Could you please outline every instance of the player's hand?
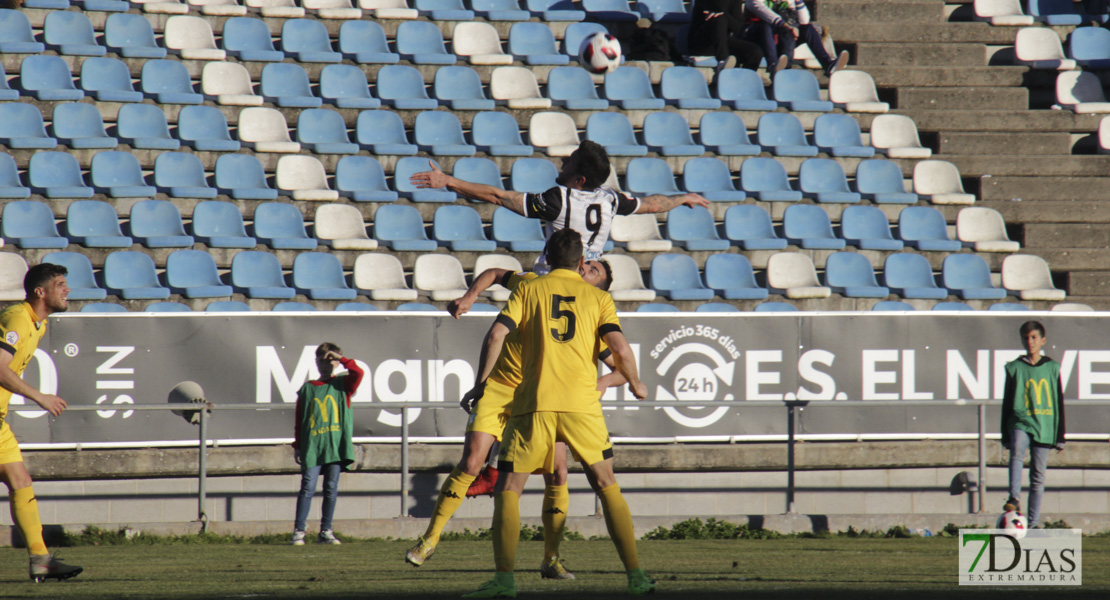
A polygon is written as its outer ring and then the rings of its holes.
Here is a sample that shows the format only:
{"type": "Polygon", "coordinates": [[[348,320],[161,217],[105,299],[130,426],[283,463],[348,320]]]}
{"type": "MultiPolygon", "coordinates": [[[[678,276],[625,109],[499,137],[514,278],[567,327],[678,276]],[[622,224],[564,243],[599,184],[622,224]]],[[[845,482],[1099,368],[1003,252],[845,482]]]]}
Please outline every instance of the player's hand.
{"type": "Polygon", "coordinates": [[[422,172],[413,174],[410,178],[410,183],[414,185],[419,189],[440,188],[447,188],[450,177],[444,173],[436,166],[434,162],[429,161],[430,171],[422,172]]]}
{"type": "Polygon", "coordinates": [[[460,405],[465,412],[471,413],[475,405],[481,398],[484,393],[484,382],[477,385],[466,393],[461,400],[460,405]]]}
{"type": "Polygon", "coordinates": [[[632,393],[636,398],[641,400],[646,399],[647,393],[647,386],[641,381],[636,381],[638,382],[628,384],[632,393]]]}
{"type": "Polygon", "coordinates": [[[298,466],[302,465],[303,461],[300,449],[294,449],[294,461],[298,466]]]}
{"type": "Polygon", "coordinates": [[[328,361],[342,361],[343,357],[339,354],[334,351],[329,351],[325,354],[324,359],[328,361]]]}
{"type": "Polygon", "coordinates": [[[45,410],[54,416],[59,416],[68,406],[65,400],[64,400],[58,396],[46,394],[40,399],[35,401],[45,410]]]}
{"type": "Polygon", "coordinates": [[[695,193],[688,193],[684,202],[683,205],[690,207],[701,206],[708,209],[712,205],[709,201],[700,195],[695,193]]]}
{"type": "Polygon", "coordinates": [[[457,319],[468,312],[472,306],[474,299],[464,295],[464,296],[451,301],[447,306],[447,310],[453,317],[457,319]]]}

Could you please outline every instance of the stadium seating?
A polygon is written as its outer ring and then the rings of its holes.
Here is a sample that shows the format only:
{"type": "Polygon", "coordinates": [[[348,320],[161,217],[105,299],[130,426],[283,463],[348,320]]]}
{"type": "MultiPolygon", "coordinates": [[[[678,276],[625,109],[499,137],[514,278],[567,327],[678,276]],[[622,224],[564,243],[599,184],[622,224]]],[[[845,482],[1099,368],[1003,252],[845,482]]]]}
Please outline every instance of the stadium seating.
{"type": "MultiPolygon", "coordinates": [[[[146,58],[157,59],[164,58],[167,54],[166,49],[157,44],[152,27],[149,21],[141,15],[130,13],[110,14],[105,21],[104,28],[104,42],[107,48],[123,58],[146,58]]],[[[1,45],[0,51],[4,51],[1,45]]]]}
{"type": "Polygon", "coordinates": [[[974,311],[974,308],[964,302],[950,301],[945,302],[938,302],[933,305],[930,310],[935,311],[974,311]]]}
{"type": "Polygon", "coordinates": [[[973,8],[976,20],[986,21],[995,26],[1025,26],[1034,24],[1034,17],[1024,14],[1020,0],[974,0],[973,8]]]}
{"type": "Polygon", "coordinates": [[[409,180],[414,174],[431,170],[433,164],[436,168],[440,168],[438,163],[425,157],[403,157],[398,160],[394,168],[394,185],[399,195],[414,202],[437,202],[453,203],[457,198],[456,193],[444,188],[438,188],[420,189],[409,180]]]}
{"type": "Polygon", "coordinates": [[[232,139],[224,114],[220,109],[210,106],[187,106],[182,108],[178,116],[177,137],[187,146],[192,148],[196,151],[236,152],[242,147],[239,141],[232,139]]]}
{"type": "Polygon", "coordinates": [[[543,159],[524,158],[514,161],[510,173],[511,187],[514,191],[526,193],[541,193],[555,186],[558,170],[550,161],[543,159]]]}
{"type": "Polygon", "coordinates": [[[750,143],[746,128],[739,116],[732,112],[720,111],[704,113],[699,122],[698,142],[718,155],[727,156],[754,156],[759,154],[760,147],[750,143]]]}
{"type": "Polygon", "coordinates": [[[413,272],[413,287],[419,292],[427,296],[434,301],[447,301],[459,298],[467,291],[467,285],[461,263],[453,255],[439,254],[423,254],[416,259],[413,272]]]}
{"type": "Polygon", "coordinates": [[[69,245],[69,240],[59,235],[51,208],[45,204],[32,200],[20,200],[6,203],[0,213],[0,233],[6,243],[14,243],[21,249],[62,249],[69,245]]]}
{"type": "Polygon", "coordinates": [[[516,121],[512,116],[506,113],[489,111],[478,113],[474,115],[471,126],[471,139],[477,150],[492,156],[530,156],[533,150],[531,146],[523,144],[516,121]]]}
{"type": "Polygon", "coordinates": [[[614,217],[610,231],[611,240],[629,252],[669,252],[673,245],[671,240],[663,239],[659,229],[656,214],[634,214],[632,215],[618,215],[614,217]]]}
{"type": "Polygon", "coordinates": [[[850,206],[845,208],[841,216],[841,237],[849,244],[863,250],[894,251],[903,250],[904,242],[893,238],[888,217],[879,208],[870,206],[850,206]]]}
{"type": "Polygon", "coordinates": [[[782,164],[772,158],[760,157],[748,158],[742,163],[740,175],[741,187],[744,191],[762,201],[773,202],[796,202],[803,198],[802,192],[793,190],[790,185],[785,168],[782,164]]]}
{"type": "Polygon", "coordinates": [[[684,247],[687,251],[726,251],[730,245],[729,241],[719,237],[712,216],[706,208],[699,206],[679,206],[667,213],[667,237],[673,242],[684,247]]]}
{"type": "Polygon", "coordinates": [[[469,67],[461,66],[445,66],[436,69],[433,84],[433,93],[438,101],[447,105],[453,110],[492,110],[495,106],[494,101],[486,97],[478,73],[469,67]]]}
{"type": "MultiPolygon", "coordinates": [[[[768,258],[766,274],[769,292],[793,299],[816,298],[828,298],[831,294],[830,288],[821,285],[817,277],[816,269],[810,257],[806,254],[795,252],[778,252],[768,258]]],[[[756,307],[757,312],[761,310],[759,306],[764,306],[764,303],[756,307]]]]}
{"type": "Polygon", "coordinates": [[[1025,65],[1035,69],[1062,70],[1072,70],[1078,67],[1077,63],[1066,56],[1059,36],[1052,29],[1036,27],[1028,27],[1018,30],[1015,39],[1015,64],[1025,65]]]}
{"type": "Polygon", "coordinates": [[[262,19],[246,17],[233,17],[226,20],[223,25],[221,43],[227,55],[237,58],[241,61],[260,62],[281,62],[285,57],[285,53],[275,48],[269,29],[262,19]]]}
{"type": "Polygon", "coordinates": [[[383,103],[398,109],[428,110],[435,109],[438,105],[437,101],[429,97],[425,88],[423,77],[415,68],[405,65],[386,65],[379,70],[376,82],[376,89],[378,96],[383,103]]]}
{"type": "Polygon", "coordinates": [[[166,285],[174,293],[191,299],[197,298],[231,297],[232,287],[222,283],[218,274],[216,263],[208,252],[200,250],[179,250],[170,253],[166,260],[166,270],[165,275],[166,285]]]}
{"type": "Polygon", "coordinates": [[[357,295],[357,291],[348,285],[338,258],[333,254],[325,252],[305,252],[297,254],[294,260],[292,275],[292,283],[297,292],[305,295],[312,300],[353,300],[357,295]]]}
{"type": "Polygon", "coordinates": [[[375,253],[367,253],[358,255],[355,261],[353,272],[353,281],[354,287],[374,300],[400,301],[408,301],[415,300],[418,295],[417,291],[410,288],[406,282],[402,266],[399,260],[393,254],[375,253]]]}
{"type": "Polygon", "coordinates": [[[874,304],[871,309],[873,311],[912,311],[916,310],[912,304],[903,301],[889,300],[884,300],[874,304]]]}
{"type": "Polygon", "coordinates": [[[48,151],[39,151],[31,156],[28,168],[28,181],[33,192],[51,198],[89,198],[93,196],[93,188],[86,186],[82,177],[80,167],[74,155],[68,152],[48,151]]]}
{"type": "Polygon", "coordinates": [[[368,110],[360,112],[356,122],[356,139],[361,148],[368,150],[375,155],[412,155],[417,153],[417,146],[410,143],[404,129],[403,122],[398,114],[387,110],[368,110]]]}
{"type": "Polygon", "coordinates": [[[302,155],[285,155],[278,160],[276,171],[275,184],[278,190],[285,192],[295,200],[314,201],[334,201],[339,199],[339,193],[329,187],[326,174],[322,163],[314,157],[302,155]]]}
{"type": "Polygon", "coordinates": [[[616,112],[595,112],[590,115],[587,120],[585,137],[603,146],[609,156],[645,156],[648,152],[647,146],[641,145],[636,139],[631,122],[624,113],[616,112]]]}
{"type": "Polygon", "coordinates": [[[545,151],[548,156],[569,156],[578,147],[579,139],[576,126],[572,118],[567,113],[550,111],[534,113],[531,117],[529,123],[528,136],[532,145],[545,151]]]}
{"type": "Polygon", "coordinates": [[[288,286],[283,275],[281,265],[276,255],[263,251],[247,250],[235,254],[231,262],[230,282],[235,292],[243,294],[252,299],[292,299],[296,294],[296,290],[288,286]]]}
{"type": "Polygon", "coordinates": [[[717,110],[721,105],[721,100],[711,96],[704,75],[694,67],[682,66],[675,66],[664,69],[660,82],[660,92],[665,102],[676,106],[680,109],[698,109],[717,110]]]}
{"type": "Polygon", "coordinates": [[[724,218],[724,229],[725,237],[731,242],[735,243],[743,250],[782,250],[788,245],[787,241],[778,237],[767,211],[758,205],[733,205],[726,210],[724,218]]]}
{"type": "Polygon", "coordinates": [[[342,59],[342,54],[332,48],[327,29],[323,22],[315,19],[289,19],[283,23],[281,33],[281,47],[287,57],[291,57],[299,62],[306,63],[318,62],[325,63],[339,63],[342,59]]]}
{"type": "Polygon", "coordinates": [[[267,245],[270,249],[314,250],[318,244],[317,240],[307,235],[302,215],[299,209],[293,205],[277,202],[266,202],[258,205],[254,213],[252,229],[252,234],[259,242],[267,245]]]}
{"type": "Polygon", "coordinates": [[[1000,299],[1006,297],[1006,290],[995,286],[992,282],[989,267],[983,258],[974,254],[949,254],[942,263],[942,276],[943,286],[962,299],[966,300],[970,299],[975,300],[1000,299]]]}
{"type": "Polygon", "coordinates": [[[82,103],[66,102],[55,105],[52,117],[51,134],[61,143],[72,149],[110,149],[118,146],[118,140],[107,135],[102,118],[98,110],[94,105],[82,103]]]}
{"type": "MultiPolygon", "coordinates": [[[[471,65],[508,65],[513,63],[513,57],[503,51],[498,31],[490,24],[482,22],[468,22],[457,23],[452,34],[452,49],[455,54],[466,59],[471,65]]],[[[461,0],[449,0],[447,1],[458,2],[461,7],[461,0]]],[[[426,2],[432,0],[419,0],[426,2]]]]}
{"type": "Polygon", "coordinates": [[[913,206],[904,208],[899,214],[898,223],[899,237],[907,245],[921,251],[933,251],[956,252],[962,247],[962,243],[951,239],[948,234],[946,222],[940,212],[931,207],[923,206],[913,206]]]}
{"type": "Polygon", "coordinates": [[[552,106],[551,100],[543,96],[533,72],[525,67],[508,66],[496,67],[490,76],[490,96],[500,105],[504,105],[511,109],[546,109],[552,106]]]}
{"type": "Polygon", "coordinates": [[[731,254],[721,253],[710,255],[705,262],[705,283],[707,287],[715,291],[716,295],[729,300],[762,300],[768,296],[768,290],[757,285],[750,261],[743,254],[731,254]]]}
{"type": "Polygon", "coordinates": [[[181,61],[167,59],[146,60],[142,65],[140,85],[143,95],[159,104],[202,104],[204,95],[196,93],[187,69],[181,61]]]}
{"type": "Polygon", "coordinates": [[[1017,254],[1006,257],[1003,261],[1001,271],[1002,284],[1005,289],[1016,295],[1022,300],[1032,300],[1060,302],[1066,297],[1066,291],[1057,288],[1053,281],[1048,264],[1040,257],[1028,254],[1017,254]]]}
{"type": "Polygon", "coordinates": [[[416,115],[414,127],[414,139],[419,149],[436,156],[472,156],[476,150],[475,146],[466,143],[461,125],[457,117],[453,113],[444,111],[424,111],[416,115]]]}
{"type": "Polygon", "coordinates": [[[45,45],[35,40],[34,33],[28,18],[22,11],[11,9],[0,9],[0,53],[25,54],[35,54],[43,52],[45,45]]]}
{"type": "Polygon", "coordinates": [[[335,174],[335,186],[340,195],[358,202],[393,202],[398,198],[398,194],[388,188],[383,168],[376,158],[368,156],[344,156],[337,164],[335,174]]]}
{"type": "Polygon", "coordinates": [[[418,11],[408,7],[406,0],[358,0],[359,7],[364,10],[373,11],[374,15],[377,19],[415,19],[418,15],[418,11]]]}
{"type": "Polygon", "coordinates": [[[1081,67],[1087,69],[1103,69],[1110,68],[1110,30],[1098,27],[1079,27],[1072,31],[1068,40],[1068,56],[1081,67]]]}
{"type": "Polygon", "coordinates": [[[697,193],[711,201],[720,201],[737,202],[742,201],[747,197],[743,191],[736,189],[730,172],[726,163],[716,157],[699,157],[688,160],[683,167],[683,176],[684,188],[689,192],[697,193]]]}
{"type": "Polygon", "coordinates": [[[66,283],[70,289],[68,300],[104,300],[107,296],[107,291],[98,285],[95,278],[92,265],[88,257],[78,252],[52,252],[43,256],[42,262],[61,265],[67,268],[66,283]]]}
{"type": "Polygon", "coordinates": [[[861,198],[861,194],[850,191],[846,176],[840,163],[832,159],[818,158],[811,158],[802,162],[799,172],[799,186],[804,196],[815,200],[819,203],[858,203],[861,198]]]}
{"type": "Polygon", "coordinates": [[[1104,93],[1100,79],[1094,73],[1087,71],[1070,71],[1061,73],[1057,76],[1056,85],[1056,96],[1058,104],[1073,111],[1078,114],[1110,113],[1110,105],[1104,93]]]}
{"type": "Polygon", "coordinates": [[[302,4],[306,10],[311,10],[318,19],[361,19],[362,12],[360,8],[353,6],[353,0],[302,0],[302,4]]]}
{"type": "Polygon", "coordinates": [[[652,151],[664,156],[701,156],[705,151],[705,147],[694,142],[685,118],[678,113],[672,112],[654,112],[648,114],[643,120],[643,136],[644,142],[652,151]]]}
{"type": "Polygon", "coordinates": [[[372,304],[361,302],[345,302],[337,305],[334,310],[336,311],[349,312],[370,312],[379,311],[380,309],[372,304]]]}
{"type": "Polygon", "coordinates": [[[763,83],[758,73],[747,69],[733,68],[724,70],[718,75],[717,88],[718,98],[726,105],[736,110],[767,111],[774,111],[777,107],[777,102],[767,98],[763,83]]]}
{"type": "Polygon", "coordinates": [[[967,207],[958,212],[956,225],[957,237],[964,245],[973,249],[977,252],[1017,252],[1020,248],[1020,244],[1009,239],[1006,230],[1006,226],[1001,213],[993,209],[984,207],[967,207]]]}
{"type": "Polygon", "coordinates": [[[814,144],[821,151],[836,157],[848,157],[871,158],[875,153],[874,147],[863,145],[859,124],[856,119],[848,115],[840,114],[823,114],[816,119],[814,126],[814,144]]]}
{"type": "Polygon", "coordinates": [[[238,200],[273,200],[277,198],[277,191],[269,187],[262,165],[255,156],[247,154],[224,154],[217,159],[215,167],[215,186],[220,192],[238,200]]]}
{"type": "Polygon", "coordinates": [[[58,141],[47,133],[42,114],[36,106],[30,104],[15,102],[0,103],[0,142],[9,149],[52,149],[58,146],[58,141]]]}
{"type": "Polygon", "coordinates": [[[238,207],[228,202],[218,201],[202,201],[197,203],[193,210],[190,232],[196,240],[210,248],[235,248],[252,249],[256,247],[257,241],[247,234],[242,215],[238,207]]]}
{"type": "Polygon", "coordinates": [[[402,22],[397,29],[395,42],[397,51],[401,58],[410,61],[415,64],[440,65],[447,65],[454,64],[457,60],[457,56],[447,52],[443,37],[438,27],[430,22],[418,21],[402,22]]]}
{"type": "Polygon", "coordinates": [[[20,64],[20,75],[19,79],[21,88],[36,99],[42,101],[80,101],[86,94],[75,86],[69,67],[61,57],[52,55],[32,55],[24,58],[20,64]]]}
{"type": "Polygon", "coordinates": [[[437,208],[433,218],[433,236],[437,242],[446,246],[453,252],[475,251],[480,252],[490,252],[496,249],[497,243],[486,238],[483,227],[481,218],[474,209],[463,205],[450,205],[437,208]]]}
{"type": "Polygon", "coordinates": [[[109,293],[125,300],[144,299],[167,299],[171,293],[170,289],[161,285],[158,278],[153,260],[147,253],[136,251],[117,251],[106,255],[103,272],[104,286],[109,293]]]}
{"type": "Polygon", "coordinates": [[[559,52],[551,27],[543,23],[514,23],[509,32],[509,52],[515,59],[530,65],[565,65],[569,63],[569,56],[559,52]]]}
{"type": "Polygon", "coordinates": [[[888,103],[880,101],[874,81],[870,75],[862,70],[837,70],[829,79],[828,91],[830,100],[836,108],[840,108],[848,112],[869,113],[887,113],[890,107],[888,103]]]}
{"type": "MultiPolygon", "coordinates": [[[[505,254],[487,254],[476,257],[473,272],[473,279],[477,279],[484,271],[491,269],[504,269],[516,274],[524,271],[523,267],[515,257],[505,254]]],[[[481,295],[500,302],[506,301],[512,292],[497,282],[485,290],[481,295]]]]}
{"type": "Polygon", "coordinates": [[[825,284],[834,292],[850,298],[886,298],[890,293],[889,288],[878,285],[869,259],[861,253],[851,252],[835,252],[827,257],[825,267],[825,284]]]}
{"type": "Polygon", "coordinates": [[[820,90],[816,77],[809,70],[797,69],[786,69],[775,73],[773,77],[773,87],[774,99],[779,105],[791,111],[806,112],[827,112],[833,110],[833,103],[821,99],[820,90]]]}
{"type": "MultiPolygon", "coordinates": [[[[296,132],[296,140],[302,147],[310,150],[317,154],[357,154],[359,150],[359,145],[350,141],[343,116],[339,112],[324,108],[302,110],[298,117],[296,132]]],[[[325,180],[319,188],[324,189],[327,185],[325,180]]],[[[279,179],[281,175],[279,170],[279,179]]]]}
{"type": "Polygon", "coordinates": [[[1051,311],[1056,312],[1091,312],[1095,309],[1089,305],[1081,303],[1070,303],[1067,302],[1063,303],[1059,303],[1052,306],[1051,311]]]}
{"type": "Polygon", "coordinates": [[[655,290],[649,289],[645,286],[640,269],[635,259],[625,254],[609,254],[605,258],[613,270],[613,279],[609,292],[615,301],[653,301],[656,296],[655,290]]]}
{"type": "Polygon", "coordinates": [[[176,15],[166,19],[164,27],[164,36],[163,40],[166,48],[172,54],[178,55],[185,60],[225,60],[226,52],[216,46],[214,35],[209,21],[200,17],[176,15]]]}
{"type": "Polygon", "coordinates": [[[1073,3],[1067,0],[1029,0],[1029,14],[1039,21],[1051,26],[1078,25],[1082,23],[1082,18],[1077,12],[1073,3]]]}
{"type": "MultiPolygon", "coordinates": [[[[11,155],[4,153],[0,153],[0,199],[24,199],[29,197],[31,192],[30,188],[24,186],[20,179],[17,167],[15,162],[11,155]]],[[[4,123],[1,118],[0,123],[4,123]]]]}
{"type": "Polygon", "coordinates": [[[479,15],[491,21],[527,21],[530,17],[529,11],[521,10],[516,0],[472,0],[471,5],[472,9],[479,15]]]}
{"type": "Polygon", "coordinates": [[[117,117],[115,133],[119,140],[135,149],[164,150],[177,150],[180,146],[180,141],[171,136],[165,113],[157,106],[146,104],[128,104],[120,107],[117,117]]]}
{"type": "Polygon", "coordinates": [[[112,302],[94,302],[82,306],[80,312],[85,313],[127,313],[128,311],[126,307],[120,304],[112,302]]]}
{"type": "Polygon", "coordinates": [[[757,141],[762,150],[780,156],[812,157],[818,155],[818,148],[809,144],[800,121],[794,115],[787,113],[766,113],[760,116],[757,126],[757,141]]]}
{"type": "Polygon", "coordinates": [[[202,92],[205,97],[221,105],[234,106],[261,106],[264,101],[263,97],[254,93],[253,85],[248,72],[242,64],[230,62],[214,61],[206,64],[202,70],[201,85],[202,92]]]}
{"type": "Polygon", "coordinates": [[[715,302],[705,303],[699,304],[694,312],[719,313],[741,312],[740,309],[733,305],[725,303],[715,302]]]}
{"type": "Polygon", "coordinates": [[[63,10],[48,12],[44,20],[43,29],[43,39],[47,47],[63,55],[88,56],[105,56],[107,49],[98,43],[95,36],[92,24],[84,13],[63,10]]]}
{"type": "Polygon", "coordinates": [[[626,188],[632,194],[645,196],[654,194],[675,195],[681,193],[675,182],[674,176],[669,166],[663,159],[651,157],[642,157],[631,160],[628,164],[626,171],[626,188]]]}
{"type": "Polygon", "coordinates": [[[651,313],[662,313],[681,312],[680,309],[672,304],[662,303],[647,303],[641,305],[636,308],[636,312],[651,313]]]}
{"type": "Polygon", "coordinates": [[[932,150],[921,145],[916,125],[912,119],[903,115],[880,114],[876,116],[872,121],[870,130],[871,144],[876,148],[877,152],[891,158],[921,159],[928,158],[932,155],[932,150]]]}
{"type": "Polygon", "coordinates": [[[545,245],[545,239],[539,220],[526,218],[504,207],[498,207],[494,212],[492,217],[491,236],[499,246],[506,247],[512,252],[542,252],[545,245]]]}
{"type": "Polygon", "coordinates": [[[369,20],[359,20],[355,21],[346,21],[340,26],[338,40],[338,50],[348,59],[361,64],[396,64],[400,59],[398,54],[389,49],[385,32],[379,23],[369,20]]]}
{"type": "Polygon", "coordinates": [[[414,207],[407,205],[385,205],[378,208],[374,216],[374,237],[382,245],[387,246],[395,252],[409,251],[424,252],[434,251],[438,245],[435,241],[428,239],[420,213],[414,207]]]}
{"type": "Polygon", "coordinates": [[[652,288],[659,294],[671,300],[710,300],[714,295],[714,291],[706,287],[703,283],[696,264],[690,256],[683,254],[661,254],[652,259],[650,273],[652,288]]]}
{"type": "Polygon", "coordinates": [[[156,158],[154,168],[154,182],[159,191],[173,197],[182,198],[201,198],[208,199],[217,197],[217,190],[208,185],[202,162],[196,155],[182,152],[167,152],[161,154],[156,158]]]}
{"type": "Polygon", "coordinates": [[[662,110],[666,104],[665,100],[656,97],[647,73],[636,67],[626,66],[620,67],[606,75],[603,83],[604,95],[611,102],[616,104],[623,110],[662,110]]]}
{"type": "Polygon", "coordinates": [[[150,313],[171,313],[192,312],[192,309],[188,306],[179,302],[165,301],[167,302],[154,302],[147,305],[143,312],[150,313]]]}
{"type": "Polygon", "coordinates": [[[313,94],[307,73],[301,66],[289,63],[268,63],[262,69],[259,92],[267,101],[284,108],[316,108],[322,105],[322,99],[313,94]]]}
{"type": "Polygon", "coordinates": [[[872,159],[859,162],[856,169],[855,189],[865,199],[871,200],[877,204],[915,204],[918,199],[916,194],[905,191],[905,184],[900,167],[892,161],[880,159],[872,159]]]}
{"type": "Polygon", "coordinates": [[[414,6],[422,16],[426,16],[433,20],[454,21],[473,21],[475,13],[464,6],[462,0],[414,0],[414,6]]]}
{"type": "Polygon", "coordinates": [[[180,212],[174,204],[165,200],[142,200],[131,206],[129,217],[129,232],[131,237],[148,248],[187,248],[193,246],[194,238],[186,233],[180,212]]]}
{"type": "Polygon", "coordinates": [[[794,204],[785,209],[783,221],[783,235],[792,244],[804,249],[839,250],[844,248],[846,244],[845,240],[836,237],[832,229],[828,214],[820,207],[808,204],[794,204]]]}
{"type": "Polygon", "coordinates": [[[130,71],[126,64],[117,59],[104,57],[91,57],[84,60],[81,65],[80,76],[80,87],[88,95],[101,102],[141,102],[143,98],[142,93],[135,90],[132,83],[130,71]]]}
{"type": "Polygon", "coordinates": [[[66,236],[72,242],[88,248],[129,248],[133,242],[130,237],[124,236],[114,208],[105,202],[92,200],[78,200],[68,205],[66,217],[66,236]]]}
{"type": "Polygon", "coordinates": [[[541,16],[543,21],[582,21],[586,16],[584,11],[576,9],[572,2],[565,0],[525,0],[526,8],[533,13],[537,13],[541,16]]]}
{"type": "Polygon", "coordinates": [[[27,297],[23,287],[23,281],[29,268],[25,259],[17,253],[3,252],[0,256],[0,301],[22,301],[27,297]]]}
{"type": "Polygon", "coordinates": [[[913,183],[915,193],[935,204],[950,204],[961,205],[974,204],[975,196],[965,192],[960,174],[955,165],[949,162],[940,160],[925,160],[914,164],[913,183]]]}
{"type": "Polygon", "coordinates": [[[1,63],[0,65],[0,101],[13,101],[19,99],[19,91],[10,87],[5,69],[1,63]]]}
{"type": "Polygon", "coordinates": [[[500,190],[505,190],[498,165],[490,159],[477,157],[465,157],[456,160],[453,170],[453,176],[464,181],[489,185],[500,190]]]}
{"type": "Polygon", "coordinates": [[[240,301],[226,300],[228,301],[217,301],[209,303],[205,308],[203,312],[211,312],[215,313],[226,312],[251,312],[252,310],[247,303],[240,301]]]}
{"type": "Polygon", "coordinates": [[[153,197],[156,192],[155,188],[146,184],[139,161],[130,152],[110,151],[96,153],[92,158],[89,179],[96,193],[103,193],[114,198],[146,198],[153,197]]]}

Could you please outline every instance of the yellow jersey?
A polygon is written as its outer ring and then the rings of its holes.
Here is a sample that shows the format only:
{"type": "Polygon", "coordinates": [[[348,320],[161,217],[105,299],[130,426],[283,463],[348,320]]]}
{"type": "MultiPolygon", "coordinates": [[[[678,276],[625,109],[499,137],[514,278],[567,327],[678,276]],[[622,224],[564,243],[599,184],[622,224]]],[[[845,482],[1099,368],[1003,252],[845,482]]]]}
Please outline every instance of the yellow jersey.
{"type": "Polygon", "coordinates": [[[585,282],[577,272],[566,269],[556,269],[549,274],[518,285],[497,320],[519,334],[522,351],[522,381],[515,390],[512,413],[516,416],[539,411],[562,412],[600,412],[601,392],[597,391],[597,365],[602,345],[601,336],[620,329],[614,303],[610,295],[585,282]]]}
{"type": "MultiPolygon", "coordinates": [[[[501,352],[489,377],[490,379],[515,389],[522,381],[521,363],[521,343],[519,333],[513,330],[506,338],[501,352]]],[[[514,292],[521,283],[537,279],[538,275],[531,272],[520,273],[514,272],[506,275],[499,283],[514,292]]]]}
{"type": "MultiPolygon", "coordinates": [[[[29,303],[23,302],[9,306],[0,313],[0,348],[10,353],[13,357],[9,366],[16,374],[21,376],[25,370],[46,331],[46,320],[37,320],[34,312],[29,303]]],[[[12,392],[0,386],[0,419],[6,417],[12,392]]]]}

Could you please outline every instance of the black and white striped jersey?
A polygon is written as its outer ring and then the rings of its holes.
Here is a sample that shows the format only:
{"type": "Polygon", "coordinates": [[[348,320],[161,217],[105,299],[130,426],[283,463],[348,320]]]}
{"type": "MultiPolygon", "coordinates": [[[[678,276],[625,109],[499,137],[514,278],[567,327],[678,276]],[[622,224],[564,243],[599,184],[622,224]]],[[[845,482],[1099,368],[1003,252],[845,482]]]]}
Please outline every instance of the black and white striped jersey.
{"type": "Polygon", "coordinates": [[[526,217],[544,220],[545,237],[549,237],[554,232],[568,227],[582,234],[585,260],[598,260],[608,239],[614,216],[634,214],[638,209],[641,201],[609,188],[601,187],[588,191],[572,189],[560,185],[538,194],[527,194],[525,200],[526,217]]]}

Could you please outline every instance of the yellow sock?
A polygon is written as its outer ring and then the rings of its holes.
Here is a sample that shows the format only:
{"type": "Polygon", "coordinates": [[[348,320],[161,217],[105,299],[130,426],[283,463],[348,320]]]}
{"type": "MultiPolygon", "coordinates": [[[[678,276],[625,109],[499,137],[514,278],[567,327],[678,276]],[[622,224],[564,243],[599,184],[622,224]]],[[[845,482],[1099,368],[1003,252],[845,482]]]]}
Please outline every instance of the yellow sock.
{"type": "Polygon", "coordinates": [[[434,545],[438,542],[443,529],[449,520],[461,505],[465,498],[465,494],[475,477],[455,468],[443,484],[428,527],[423,537],[425,541],[434,545]]]}
{"type": "Polygon", "coordinates": [[[30,555],[44,555],[49,553],[42,536],[42,527],[36,499],[32,487],[30,486],[11,491],[10,496],[11,516],[27,545],[30,555]]]}
{"type": "Polygon", "coordinates": [[[616,547],[618,554],[626,569],[631,570],[639,568],[638,557],[635,540],[634,526],[631,514],[627,504],[621,492],[618,484],[613,484],[598,491],[608,532],[616,547]]]}
{"type": "Polygon", "coordinates": [[[557,559],[569,507],[569,493],[567,484],[559,485],[546,485],[542,507],[542,519],[544,527],[544,558],[545,562],[557,559]]]}
{"type": "Polygon", "coordinates": [[[495,505],[492,529],[491,527],[494,548],[495,566],[497,572],[512,573],[515,568],[515,555],[520,532],[519,495],[514,492],[506,490],[501,492],[495,496],[495,505]]]}

